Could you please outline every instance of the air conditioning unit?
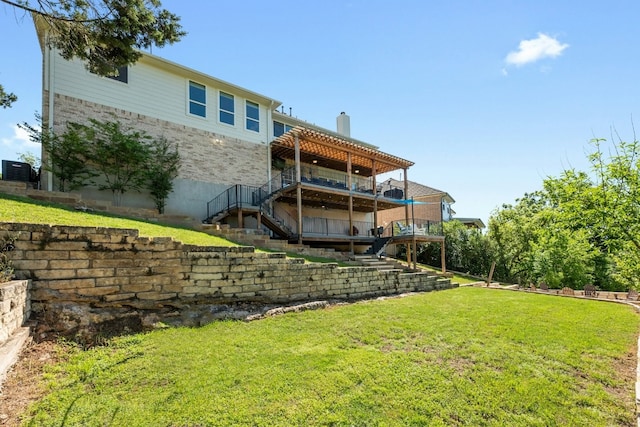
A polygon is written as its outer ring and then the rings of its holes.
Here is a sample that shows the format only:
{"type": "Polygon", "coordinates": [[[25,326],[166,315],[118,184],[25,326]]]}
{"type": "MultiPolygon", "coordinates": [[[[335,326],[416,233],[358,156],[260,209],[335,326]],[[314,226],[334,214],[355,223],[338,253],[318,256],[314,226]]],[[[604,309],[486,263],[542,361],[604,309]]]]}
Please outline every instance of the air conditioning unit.
{"type": "Polygon", "coordinates": [[[13,181],[30,182],[32,179],[32,169],[30,164],[16,161],[2,160],[2,180],[9,181],[13,181]]]}

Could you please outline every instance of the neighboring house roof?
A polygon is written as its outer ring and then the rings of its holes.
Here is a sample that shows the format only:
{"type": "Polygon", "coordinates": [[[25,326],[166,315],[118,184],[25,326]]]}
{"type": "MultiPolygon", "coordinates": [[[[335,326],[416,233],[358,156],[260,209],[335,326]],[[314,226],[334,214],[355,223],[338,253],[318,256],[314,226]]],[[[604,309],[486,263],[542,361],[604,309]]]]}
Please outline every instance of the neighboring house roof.
{"type": "MultiPolygon", "coordinates": [[[[421,184],[409,180],[407,181],[408,185],[407,198],[411,198],[412,197],[417,198],[436,195],[442,195],[448,203],[454,203],[455,201],[447,192],[440,190],[421,184]]],[[[385,185],[389,185],[390,187],[394,187],[404,189],[404,181],[400,180],[396,180],[392,178],[390,178],[382,182],[383,190],[385,185]]]]}
{"type": "Polygon", "coordinates": [[[474,227],[480,229],[485,228],[485,225],[483,221],[479,218],[463,218],[455,217],[452,219],[460,222],[469,227],[474,227]]]}

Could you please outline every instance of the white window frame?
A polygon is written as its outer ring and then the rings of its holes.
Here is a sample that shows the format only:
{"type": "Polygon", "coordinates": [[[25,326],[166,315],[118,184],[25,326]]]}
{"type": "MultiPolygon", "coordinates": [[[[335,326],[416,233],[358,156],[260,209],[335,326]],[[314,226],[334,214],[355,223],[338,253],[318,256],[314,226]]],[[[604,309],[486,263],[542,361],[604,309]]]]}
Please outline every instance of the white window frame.
{"type": "Polygon", "coordinates": [[[235,99],[236,97],[232,94],[223,91],[219,91],[218,100],[219,104],[218,105],[218,121],[222,124],[230,126],[235,126],[235,99]],[[223,96],[231,97],[233,104],[233,111],[226,110],[222,108],[222,102],[219,102],[223,96]],[[221,113],[225,113],[230,115],[232,119],[233,123],[228,123],[222,120],[221,119],[221,113]]]}
{"type": "Polygon", "coordinates": [[[249,100],[245,100],[245,129],[253,132],[260,133],[260,105],[257,103],[249,100]],[[248,116],[249,108],[250,106],[256,110],[258,115],[257,119],[248,116]],[[253,129],[249,127],[249,122],[257,124],[257,129],[253,129]]]}
{"type": "Polygon", "coordinates": [[[207,119],[207,105],[206,101],[207,95],[207,86],[201,83],[191,80],[187,80],[187,112],[190,116],[195,117],[202,119],[207,119]],[[193,84],[204,88],[205,96],[205,101],[204,103],[197,100],[191,99],[191,85],[193,84]],[[191,112],[191,103],[204,107],[204,116],[197,114],[191,112]]]}

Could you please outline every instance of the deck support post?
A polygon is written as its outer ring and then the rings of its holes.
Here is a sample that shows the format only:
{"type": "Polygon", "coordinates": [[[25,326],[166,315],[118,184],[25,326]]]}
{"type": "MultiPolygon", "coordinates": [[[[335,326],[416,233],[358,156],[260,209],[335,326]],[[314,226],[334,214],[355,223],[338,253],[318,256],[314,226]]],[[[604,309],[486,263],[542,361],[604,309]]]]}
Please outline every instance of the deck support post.
{"type": "MultiPolygon", "coordinates": [[[[404,176],[404,197],[405,201],[409,200],[408,195],[408,183],[407,172],[408,172],[407,168],[403,168],[404,176]]],[[[406,224],[408,227],[409,223],[409,207],[408,203],[405,203],[405,216],[406,224]]],[[[413,223],[413,219],[412,217],[412,221],[413,223]]]]}
{"type": "Polygon", "coordinates": [[[302,209],[301,176],[300,144],[299,136],[296,132],[295,137],[295,158],[296,180],[296,188],[297,210],[297,225],[298,243],[301,244],[303,239],[302,232],[303,228],[302,219],[302,209]]]}
{"type": "Polygon", "coordinates": [[[347,152],[347,187],[349,192],[348,207],[349,229],[349,234],[352,238],[350,240],[350,252],[353,256],[355,248],[353,236],[355,235],[354,231],[353,218],[353,199],[352,176],[352,156],[351,152],[347,152]]]}
{"type": "Polygon", "coordinates": [[[377,175],[376,168],[376,163],[374,158],[372,161],[372,193],[374,197],[373,202],[373,210],[374,228],[378,229],[377,228],[378,226],[377,209],[377,190],[376,173],[377,175]]]}

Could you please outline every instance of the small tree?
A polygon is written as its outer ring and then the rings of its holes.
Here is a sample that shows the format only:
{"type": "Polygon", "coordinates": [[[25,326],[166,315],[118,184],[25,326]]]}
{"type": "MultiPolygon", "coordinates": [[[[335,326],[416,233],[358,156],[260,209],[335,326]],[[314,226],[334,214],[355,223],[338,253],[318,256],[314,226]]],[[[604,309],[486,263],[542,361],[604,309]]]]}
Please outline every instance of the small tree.
{"type": "Polygon", "coordinates": [[[29,151],[26,151],[28,152],[18,154],[18,160],[23,161],[21,162],[27,163],[34,169],[38,169],[40,165],[40,158],[38,157],[33,153],[29,151]]]}
{"type": "Polygon", "coordinates": [[[180,165],[180,156],[177,149],[173,147],[164,136],[153,141],[150,151],[149,161],[146,170],[147,178],[147,182],[146,186],[149,191],[152,198],[159,213],[163,214],[166,203],[166,199],[173,189],[173,181],[177,175],[180,165]]]}
{"type": "Polygon", "coordinates": [[[102,176],[102,181],[93,183],[101,190],[111,190],[113,197],[114,206],[120,206],[123,194],[127,191],[134,190],[139,190],[144,187],[147,177],[146,169],[150,151],[148,143],[150,137],[144,132],[125,127],[118,121],[101,121],[94,119],[90,119],[90,125],[80,125],[82,137],[86,140],[89,146],[88,157],[92,167],[98,171],[97,176],[102,176]]]}
{"type": "Polygon", "coordinates": [[[82,136],[84,126],[73,123],[69,123],[65,132],[60,135],[56,135],[50,130],[42,129],[42,117],[36,113],[37,126],[33,126],[25,122],[17,125],[28,132],[31,140],[42,145],[48,158],[43,165],[44,170],[51,172],[57,181],[59,191],[72,191],[85,185],[90,177],[94,175],[87,164],[88,146],[86,141],[82,136]]]}

